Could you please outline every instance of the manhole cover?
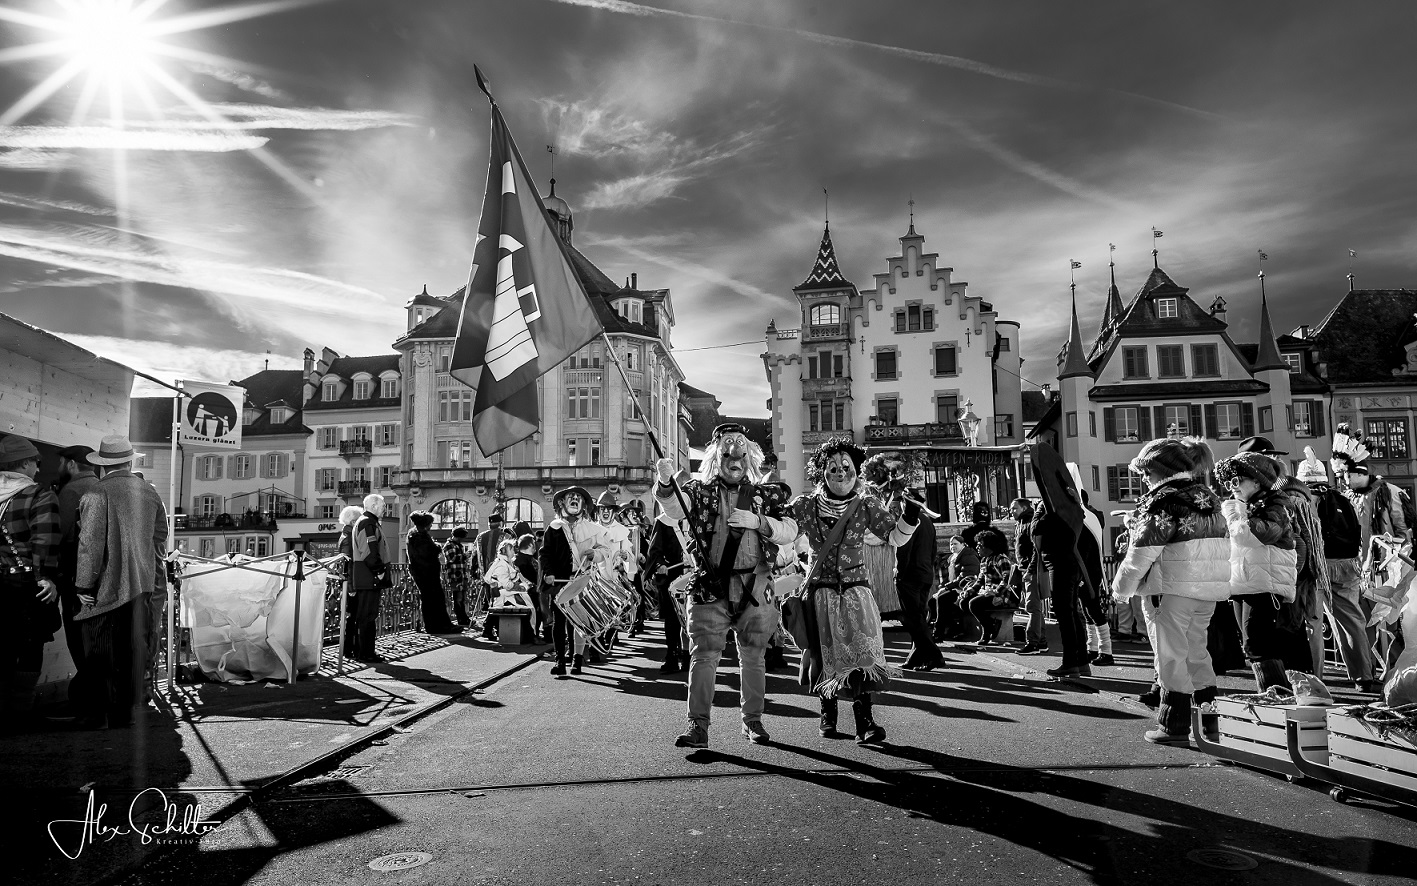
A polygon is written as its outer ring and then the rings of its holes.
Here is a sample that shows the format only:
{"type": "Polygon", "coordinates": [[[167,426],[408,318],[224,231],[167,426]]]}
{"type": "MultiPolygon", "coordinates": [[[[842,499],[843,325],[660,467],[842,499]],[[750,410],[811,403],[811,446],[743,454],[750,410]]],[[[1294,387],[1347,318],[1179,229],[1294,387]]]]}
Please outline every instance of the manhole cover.
{"type": "Polygon", "coordinates": [[[335,768],[327,773],[326,777],[332,779],[347,779],[358,775],[369,767],[365,765],[352,765],[335,768]]]}
{"type": "Polygon", "coordinates": [[[1185,857],[1192,862],[1214,869],[1229,871],[1240,871],[1253,869],[1258,866],[1258,861],[1250,856],[1231,851],[1219,849],[1201,849],[1188,852],[1185,857]]]}
{"type": "Polygon", "coordinates": [[[368,867],[378,872],[389,872],[405,870],[421,866],[432,860],[431,854],[420,852],[400,852],[376,858],[368,863],[368,867]]]}

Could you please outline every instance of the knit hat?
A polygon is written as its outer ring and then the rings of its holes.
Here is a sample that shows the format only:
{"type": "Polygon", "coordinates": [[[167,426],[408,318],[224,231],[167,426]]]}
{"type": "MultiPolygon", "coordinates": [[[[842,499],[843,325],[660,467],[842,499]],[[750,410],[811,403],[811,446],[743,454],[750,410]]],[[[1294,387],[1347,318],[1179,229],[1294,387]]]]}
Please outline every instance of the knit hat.
{"type": "Polygon", "coordinates": [[[1304,450],[1306,458],[1298,466],[1296,470],[1296,479],[1305,483],[1328,483],[1328,475],[1323,463],[1318,459],[1312,448],[1306,446],[1304,450]]]}
{"type": "Polygon", "coordinates": [[[1165,477],[1191,472],[1193,468],[1192,459],[1180,440],[1164,438],[1149,441],[1129,464],[1130,471],[1143,476],[1153,473],[1165,477]]]}
{"type": "Polygon", "coordinates": [[[1273,460],[1268,457],[1251,451],[1218,461],[1215,468],[1216,477],[1223,483],[1227,483],[1234,477],[1251,479],[1265,489],[1273,488],[1279,479],[1279,472],[1273,460]]]}
{"type": "Polygon", "coordinates": [[[31,459],[39,459],[38,449],[26,438],[14,434],[4,437],[0,442],[0,464],[6,464],[31,459]]]}

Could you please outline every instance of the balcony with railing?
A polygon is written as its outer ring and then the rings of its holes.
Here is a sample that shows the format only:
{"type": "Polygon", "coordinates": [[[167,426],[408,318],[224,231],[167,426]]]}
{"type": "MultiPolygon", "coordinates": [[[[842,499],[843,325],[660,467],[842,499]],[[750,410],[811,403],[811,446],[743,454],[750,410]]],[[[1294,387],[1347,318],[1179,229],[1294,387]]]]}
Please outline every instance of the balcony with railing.
{"type": "Polygon", "coordinates": [[[368,495],[371,491],[371,482],[367,479],[362,480],[343,480],[338,482],[337,493],[340,497],[347,497],[368,495]]]}
{"type": "Polygon", "coordinates": [[[371,455],[373,446],[372,441],[367,439],[355,439],[349,440],[339,441],[339,454],[347,459],[358,456],[362,456],[367,457],[371,455]]]}
{"type": "Polygon", "coordinates": [[[963,445],[965,441],[962,427],[956,422],[939,423],[880,425],[869,425],[865,430],[865,443],[879,445],[902,444],[950,443],[963,445]]]}
{"type": "Polygon", "coordinates": [[[570,387],[592,386],[597,387],[603,385],[604,373],[604,368],[582,368],[578,369],[563,369],[562,374],[565,386],[570,387]]]}
{"type": "Polygon", "coordinates": [[[842,323],[835,324],[818,324],[805,327],[805,340],[816,341],[835,338],[844,338],[848,335],[849,325],[842,323]]]}
{"type": "MultiPolygon", "coordinates": [[[[174,528],[179,531],[185,530],[196,531],[231,530],[274,531],[277,527],[277,514],[269,511],[248,511],[239,513],[227,513],[192,515],[180,514],[174,515],[174,528]]],[[[288,519],[305,519],[306,514],[293,512],[289,513],[281,512],[279,516],[288,519]]]]}
{"type": "Polygon", "coordinates": [[[822,397],[848,397],[851,392],[851,377],[841,377],[829,378],[820,377],[816,378],[802,378],[803,400],[813,400],[822,397]]]}
{"type": "Polygon", "coordinates": [[[832,430],[808,431],[803,433],[802,440],[804,447],[817,446],[833,437],[845,437],[855,439],[854,429],[847,427],[832,430]]]}

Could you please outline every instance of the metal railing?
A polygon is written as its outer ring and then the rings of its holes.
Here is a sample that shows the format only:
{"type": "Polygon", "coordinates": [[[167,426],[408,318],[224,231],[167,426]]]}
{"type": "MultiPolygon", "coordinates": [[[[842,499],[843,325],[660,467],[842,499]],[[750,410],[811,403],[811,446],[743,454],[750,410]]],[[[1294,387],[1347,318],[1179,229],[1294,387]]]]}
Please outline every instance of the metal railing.
{"type": "Polygon", "coordinates": [[[338,482],[338,495],[342,497],[346,496],[363,495],[369,494],[371,490],[371,484],[369,480],[343,480],[338,482]]]}
{"type": "Polygon", "coordinates": [[[339,454],[347,458],[359,455],[368,456],[372,455],[373,444],[371,440],[366,439],[340,440],[339,449],[339,454]]]}

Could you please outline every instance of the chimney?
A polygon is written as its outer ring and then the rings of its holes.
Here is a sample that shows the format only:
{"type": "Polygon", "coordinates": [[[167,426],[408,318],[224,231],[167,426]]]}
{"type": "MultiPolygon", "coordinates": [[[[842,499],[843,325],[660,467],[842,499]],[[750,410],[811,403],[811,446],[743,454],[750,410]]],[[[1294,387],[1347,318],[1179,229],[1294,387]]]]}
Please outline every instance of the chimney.
{"type": "Polygon", "coordinates": [[[1049,383],[1043,383],[1040,387],[1045,399],[1045,403],[1051,402],[1052,398],[1052,385],[1049,383]]]}
{"type": "Polygon", "coordinates": [[[307,347],[304,351],[303,358],[303,373],[308,376],[312,372],[314,365],[314,354],[313,350],[307,347]]]}
{"type": "Polygon", "coordinates": [[[630,279],[630,288],[637,291],[637,273],[632,273],[630,279]]]}
{"type": "Polygon", "coordinates": [[[1209,311],[1210,315],[1221,322],[1226,322],[1227,310],[1226,303],[1223,297],[1218,296],[1212,304],[1209,311]]]}

